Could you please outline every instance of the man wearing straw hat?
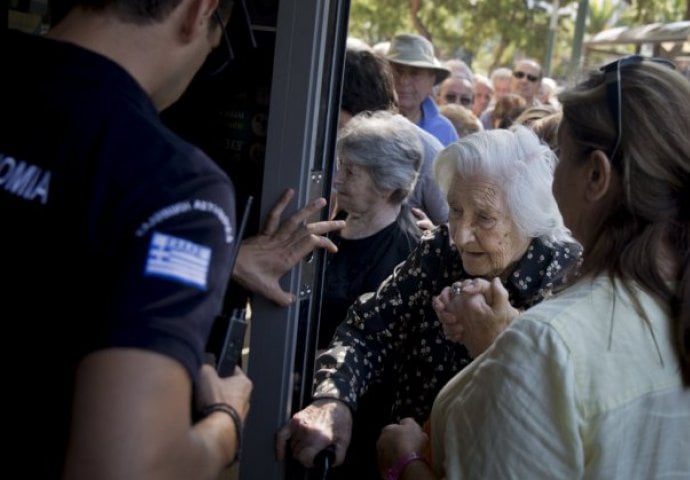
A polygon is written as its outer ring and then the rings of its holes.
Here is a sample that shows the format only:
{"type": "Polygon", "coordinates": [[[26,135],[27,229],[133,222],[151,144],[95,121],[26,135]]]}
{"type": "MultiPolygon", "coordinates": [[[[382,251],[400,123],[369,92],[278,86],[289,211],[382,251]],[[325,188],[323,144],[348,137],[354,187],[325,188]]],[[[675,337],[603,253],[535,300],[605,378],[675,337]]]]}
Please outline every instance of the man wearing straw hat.
{"type": "Polygon", "coordinates": [[[424,37],[414,34],[402,33],[394,36],[392,40],[386,57],[392,67],[399,104],[399,111],[411,121],[438,138],[444,146],[458,140],[458,136],[451,122],[439,112],[438,108],[433,99],[432,91],[434,86],[442,81],[450,75],[450,71],[443,66],[434,55],[434,49],[432,43],[424,37]]]}

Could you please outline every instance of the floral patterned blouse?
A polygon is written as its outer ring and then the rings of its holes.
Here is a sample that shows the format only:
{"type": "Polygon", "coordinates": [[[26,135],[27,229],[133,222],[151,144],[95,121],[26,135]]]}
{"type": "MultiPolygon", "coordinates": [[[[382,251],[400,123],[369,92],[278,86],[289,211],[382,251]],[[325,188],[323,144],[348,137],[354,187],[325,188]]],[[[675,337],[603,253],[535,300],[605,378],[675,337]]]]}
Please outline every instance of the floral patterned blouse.
{"type": "MultiPolygon", "coordinates": [[[[374,292],[364,294],[350,307],[345,320],[338,328],[327,350],[316,359],[315,398],[335,398],[344,402],[354,411],[360,398],[371,384],[384,381],[393,397],[389,421],[397,421],[409,415],[421,423],[428,418],[435,396],[447,381],[471,361],[464,346],[446,340],[432,304],[432,298],[455,281],[472,278],[464,271],[459,253],[451,242],[447,225],[442,225],[425,233],[417,247],[374,292]]],[[[568,268],[579,261],[582,247],[575,243],[548,245],[540,239],[534,239],[505,284],[510,302],[515,308],[525,309],[541,301],[564,281],[568,268]]]]}

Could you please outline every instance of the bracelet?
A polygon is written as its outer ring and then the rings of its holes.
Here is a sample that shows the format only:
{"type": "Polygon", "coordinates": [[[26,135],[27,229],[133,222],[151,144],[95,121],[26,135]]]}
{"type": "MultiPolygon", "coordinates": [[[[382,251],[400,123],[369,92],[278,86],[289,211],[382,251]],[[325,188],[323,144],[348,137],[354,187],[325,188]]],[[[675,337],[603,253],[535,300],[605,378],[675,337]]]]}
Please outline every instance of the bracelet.
{"type": "Polygon", "coordinates": [[[201,412],[203,417],[205,417],[215,412],[224,412],[230,416],[234,424],[236,432],[236,450],[234,458],[229,465],[233,465],[240,460],[242,451],[242,440],[243,422],[236,409],[227,403],[212,403],[203,408],[201,412]]]}
{"type": "Polygon", "coordinates": [[[416,461],[422,461],[427,464],[428,464],[427,460],[421,455],[416,452],[411,452],[406,454],[399,458],[395,464],[387,470],[384,480],[400,480],[404,471],[411,462],[416,461]]]}

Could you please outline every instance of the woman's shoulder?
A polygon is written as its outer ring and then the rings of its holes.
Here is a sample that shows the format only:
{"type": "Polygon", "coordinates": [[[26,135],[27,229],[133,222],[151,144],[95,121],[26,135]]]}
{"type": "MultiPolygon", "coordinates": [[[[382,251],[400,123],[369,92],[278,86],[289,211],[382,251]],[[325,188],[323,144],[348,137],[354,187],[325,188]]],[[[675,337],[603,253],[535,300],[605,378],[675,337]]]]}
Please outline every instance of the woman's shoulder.
{"type": "MultiPolygon", "coordinates": [[[[508,328],[520,337],[532,339],[532,346],[537,345],[549,356],[560,356],[570,362],[581,387],[586,390],[592,385],[609,392],[602,397],[608,402],[614,395],[622,400],[621,391],[633,396],[640,392],[658,391],[672,384],[680,384],[679,367],[673,348],[674,334],[668,312],[647,292],[633,284],[629,292],[618,279],[614,282],[607,274],[591,278],[582,278],[554,296],[527,310],[508,328]],[[549,348],[555,348],[559,351],[549,353],[549,348]],[[644,317],[640,313],[639,306],[644,312],[644,317]]],[[[596,398],[590,392],[582,396],[588,402],[596,402],[596,398]]]]}
{"type": "MultiPolygon", "coordinates": [[[[565,337],[581,338],[592,334],[599,338],[609,338],[610,320],[616,317],[623,317],[638,316],[629,292],[607,275],[600,275],[595,277],[587,277],[578,279],[542,302],[532,307],[524,312],[524,319],[552,328],[565,337]]],[[[643,306],[655,316],[662,310],[656,307],[649,309],[651,305],[655,303],[647,293],[633,286],[633,293],[643,306]]]]}
{"type": "Polygon", "coordinates": [[[532,243],[530,247],[537,252],[547,255],[551,261],[559,261],[567,263],[577,262],[581,259],[583,250],[582,246],[577,241],[564,240],[549,242],[537,237],[532,243]]]}
{"type": "Polygon", "coordinates": [[[556,324],[568,321],[563,319],[570,316],[576,312],[581,312],[592,307],[591,298],[594,290],[598,290],[601,286],[595,286],[591,279],[580,279],[580,280],[549,296],[543,301],[533,306],[524,312],[525,315],[532,319],[542,323],[552,324],[556,324]]]}
{"type": "Polygon", "coordinates": [[[569,282],[577,273],[578,267],[582,259],[583,250],[579,243],[569,241],[547,242],[541,239],[535,239],[530,246],[525,255],[526,263],[538,268],[540,272],[544,272],[544,285],[558,286],[569,282]]]}
{"type": "Polygon", "coordinates": [[[430,230],[424,232],[417,246],[410,257],[411,265],[426,272],[426,274],[435,277],[431,280],[440,281],[446,281],[442,279],[455,279],[460,277],[464,274],[460,257],[456,247],[451,241],[447,224],[441,224],[430,230]]]}
{"type": "Polygon", "coordinates": [[[537,238],[532,241],[515,269],[512,273],[508,282],[515,290],[514,300],[522,307],[529,307],[551,296],[553,290],[565,284],[577,273],[577,269],[581,256],[581,250],[578,244],[565,242],[557,243],[546,242],[537,238]]]}

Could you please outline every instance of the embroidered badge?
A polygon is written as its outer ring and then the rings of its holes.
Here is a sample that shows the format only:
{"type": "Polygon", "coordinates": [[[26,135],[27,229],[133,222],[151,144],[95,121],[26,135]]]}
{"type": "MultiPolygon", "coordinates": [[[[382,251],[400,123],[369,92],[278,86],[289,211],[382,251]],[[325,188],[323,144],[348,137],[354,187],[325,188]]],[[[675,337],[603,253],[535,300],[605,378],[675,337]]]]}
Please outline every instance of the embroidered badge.
{"type": "Polygon", "coordinates": [[[144,274],[151,276],[158,276],[206,290],[207,286],[207,277],[212,252],[210,248],[185,239],[153,231],[144,274]]]}

